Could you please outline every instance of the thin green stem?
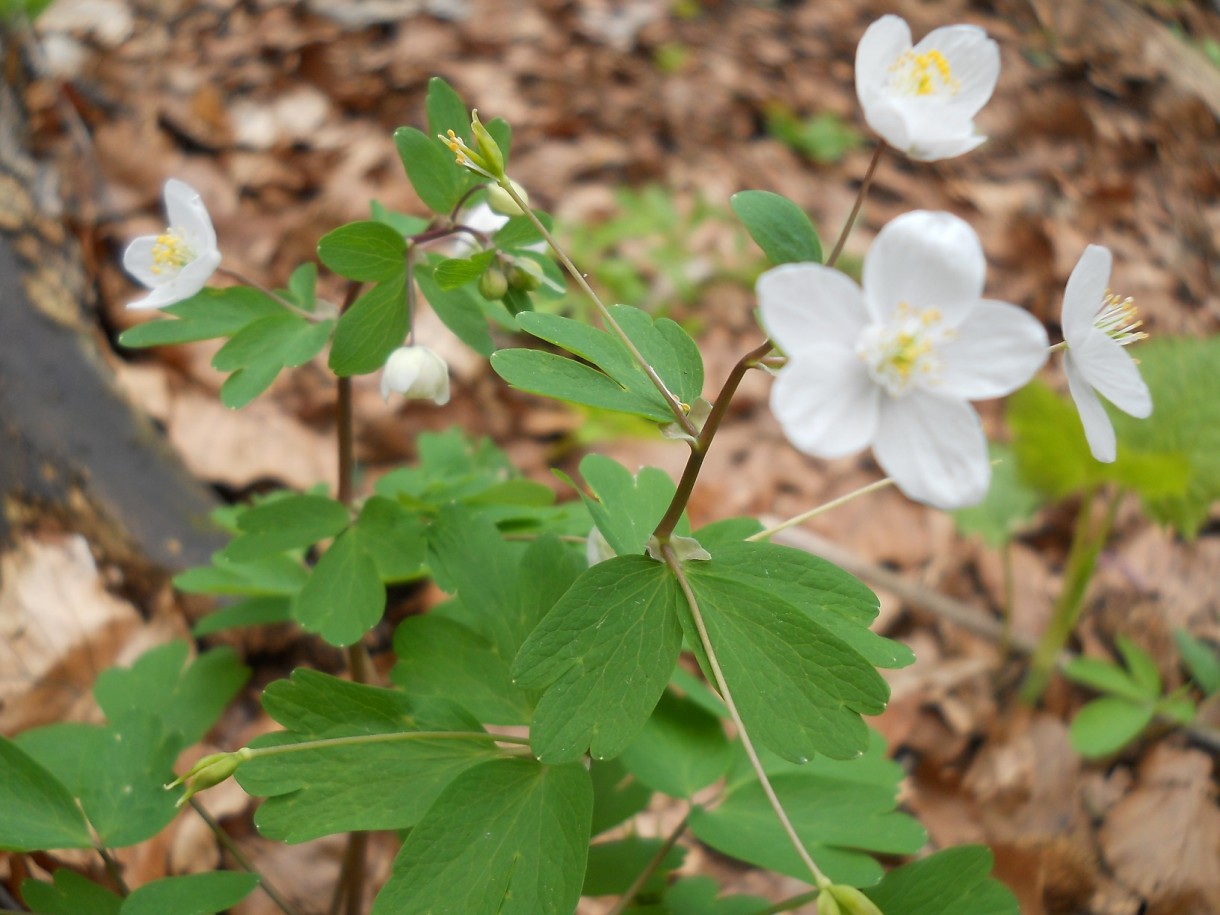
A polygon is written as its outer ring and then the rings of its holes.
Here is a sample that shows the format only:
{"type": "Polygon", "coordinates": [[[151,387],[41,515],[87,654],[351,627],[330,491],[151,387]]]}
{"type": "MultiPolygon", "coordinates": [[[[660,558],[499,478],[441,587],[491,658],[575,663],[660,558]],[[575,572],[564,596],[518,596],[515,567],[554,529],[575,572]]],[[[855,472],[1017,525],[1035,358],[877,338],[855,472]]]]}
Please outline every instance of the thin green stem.
{"type": "Polygon", "coordinates": [[[661,547],[661,553],[679,584],[689,608],[717,688],[734,724],[747,756],[765,794],[785,833],[799,856],[812,875],[814,884],[820,888],[830,882],[813,860],[791,822],[768,777],[740,715],[714,650],[696,598],[682,567],[671,546],[666,544],[661,547]]]}
{"type": "Polygon", "coordinates": [[[107,848],[97,842],[94,847],[103,861],[104,867],[121,895],[125,897],[130,894],[130,890],[123,877],[119,865],[107,848]]]}
{"type": "Polygon", "coordinates": [[[879,142],[867,169],[852,209],[836,243],[825,263],[829,267],[833,267],[837,261],[840,255],[869,190],[875,173],[881,158],[888,145],[883,139],[879,142]]]}
{"type": "Polygon", "coordinates": [[[606,325],[616,334],[651,382],[661,394],[682,430],[693,439],[699,435],[682,405],[615,319],[609,310],[549,231],[512,185],[506,176],[498,182],[527,217],[554,252],[556,256],[581,289],[593,302],[606,325]]]}
{"type": "Polygon", "coordinates": [[[1042,695],[1056,666],[1058,658],[1079,621],[1084,605],[1084,599],[1100,552],[1107,538],[1116,513],[1119,497],[1117,493],[1112,496],[1101,521],[1094,526],[1092,515],[1095,492],[1088,492],[1082,500],[1066,564],[1062,589],[1053,609],[1051,619],[1034,652],[1026,679],[1021,690],[1021,699],[1030,704],[1036,703],[1042,695]]]}
{"type": "Polygon", "coordinates": [[[406,274],[405,289],[405,296],[408,324],[407,344],[413,346],[415,339],[416,295],[415,291],[414,270],[415,251],[416,245],[408,239],[405,255],[405,270],[406,274]]]}
{"type": "Polygon", "coordinates": [[[420,740],[483,740],[495,743],[503,743],[529,746],[528,738],[478,732],[438,731],[413,731],[378,734],[366,734],[332,738],[325,738],[283,745],[255,748],[247,747],[237,751],[245,761],[319,749],[420,740]]]}
{"type": "Polygon", "coordinates": [[[848,493],[748,537],[746,541],[763,541],[768,540],[777,533],[798,525],[849,502],[858,497],[878,491],[894,484],[894,479],[887,477],[858,488],[848,493]]]}
{"type": "Polygon", "coordinates": [[[322,320],[323,316],[319,314],[304,310],[264,285],[228,267],[220,266],[216,272],[223,274],[244,284],[258,290],[271,298],[287,310],[311,322],[318,322],[322,320]]]}
{"type": "Polygon", "coordinates": [[[716,399],[702,429],[691,446],[691,451],[668,509],[653,534],[661,544],[666,544],[688,503],[710,445],[727,412],[730,403],[747,371],[757,365],[773,348],[771,342],[767,341],[741,358],[731,371],[716,399]]]}
{"type": "Polygon", "coordinates": [[[189,802],[191,806],[213,833],[219,842],[242,869],[259,876],[259,886],[279,909],[287,915],[300,915],[297,911],[275,888],[265,876],[253,864],[232,838],[196,799],[192,798],[189,802]]]}
{"type": "Polygon", "coordinates": [[[657,851],[606,915],[621,915],[632,902],[653,875],[686,830],[689,818],[689,809],[657,851]]]}

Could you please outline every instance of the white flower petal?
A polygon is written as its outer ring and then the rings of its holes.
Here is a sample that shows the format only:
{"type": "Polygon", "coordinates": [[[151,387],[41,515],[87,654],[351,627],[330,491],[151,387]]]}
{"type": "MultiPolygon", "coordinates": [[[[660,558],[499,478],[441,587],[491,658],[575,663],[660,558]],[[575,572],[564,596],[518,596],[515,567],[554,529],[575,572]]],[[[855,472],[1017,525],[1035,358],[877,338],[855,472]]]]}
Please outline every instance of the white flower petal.
{"type": "Polygon", "coordinates": [[[920,136],[912,138],[905,150],[910,158],[920,161],[936,161],[956,157],[976,148],[987,140],[986,136],[973,131],[973,127],[971,123],[965,131],[949,135],[944,131],[938,131],[936,136],[920,136]]]}
{"type": "Polygon", "coordinates": [[[183,267],[164,288],[172,290],[175,302],[190,298],[201,291],[220,263],[220,253],[213,249],[204,253],[183,267]]]}
{"type": "Polygon", "coordinates": [[[947,327],[953,327],[960,323],[979,300],[984,286],[985,260],[978,237],[964,220],[945,212],[914,211],[899,216],[882,228],[864,260],[863,281],[865,303],[875,320],[882,321],[903,302],[918,312],[931,307],[939,310],[947,327]]]}
{"type": "Polygon", "coordinates": [[[1070,275],[1064,295],[1061,323],[1064,337],[1070,347],[1078,347],[1095,329],[1095,322],[1105,296],[1112,268],[1112,256],[1109,250],[1103,246],[1089,244],[1070,275]]]}
{"type": "Polygon", "coordinates": [[[123,268],[134,277],[143,285],[149,287],[154,287],[164,284],[167,280],[166,275],[153,272],[153,249],[156,244],[157,236],[153,235],[145,235],[131,241],[123,253],[123,268]]]}
{"type": "Polygon", "coordinates": [[[937,49],[948,63],[958,91],[945,98],[945,106],[965,110],[971,118],[983,107],[993,94],[1000,70],[999,46],[979,27],[967,25],[954,25],[936,29],[923,38],[913,49],[915,55],[937,49]]]}
{"type": "Polygon", "coordinates": [[[771,406],[786,435],[795,447],[808,454],[829,458],[846,456],[862,449],[870,443],[876,430],[881,390],[870,379],[862,363],[853,354],[828,349],[790,362],[780,373],[772,390],[771,406]]]}
{"type": "Polygon", "coordinates": [[[979,400],[1003,396],[1023,386],[1045,364],[1048,353],[1048,339],[1043,325],[1025,310],[1009,303],[982,300],[970,313],[966,320],[958,326],[955,338],[939,348],[944,361],[939,392],[966,400],[979,400]]]}
{"type": "Polygon", "coordinates": [[[855,282],[839,271],[816,264],[786,264],[766,272],[757,280],[756,289],[763,328],[775,343],[791,357],[813,348],[832,346],[851,351],[867,321],[862,292],[855,282]]]}
{"type": "Polygon", "coordinates": [[[855,74],[857,94],[863,104],[879,95],[888,80],[889,69],[901,54],[911,48],[912,41],[909,27],[903,19],[895,15],[885,15],[868,27],[858,43],[855,62],[855,74]]]}
{"type": "Polygon", "coordinates": [[[873,449],[878,463],[908,497],[941,509],[950,510],[977,504],[986,494],[991,476],[985,435],[975,411],[964,402],[942,398],[923,392],[914,392],[904,398],[884,401],[873,449]]]}
{"type": "Polygon", "coordinates": [[[911,126],[908,121],[909,109],[896,103],[881,94],[869,101],[861,100],[866,122],[885,142],[897,149],[909,153],[913,143],[911,136],[911,126]]]}
{"type": "Polygon", "coordinates": [[[380,387],[383,399],[388,400],[390,393],[398,393],[409,399],[427,399],[439,406],[447,403],[450,398],[450,385],[447,363],[429,347],[413,345],[396,348],[388,357],[382,372],[380,387]]]}
{"type": "Polygon", "coordinates": [[[1116,459],[1116,436],[1111,422],[1100,400],[1091,386],[1081,374],[1078,367],[1069,352],[1065,352],[1063,364],[1069,387],[1069,391],[1075,403],[1082,422],[1087,442],[1094,457],[1100,462],[1109,463],[1116,459]]]}
{"type": "Polygon", "coordinates": [[[199,194],[190,186],[180,180],[171,178],[166,183],[164,191],[165,208],[170,227],[179,231],[191,245],[197,255],[216,247],[217,239],[210,217],[199,194]]]}
{"type": "Polygon", "coordinates": [[[127,303],[126,308],[130,310],[147,310],[163,308],[174,304],[181,300],[175,293],[174,286],[168,282],[151,289],[148,295],[143,298],[127,303]]]}
{"type": "Polygon", "coordinates": [[[1145,418],[1153,412],[1151,396],[1134,360],[1123,346],[1102,331],[1096,329],[1080,343],[1069,348],[1081,376],[1100,394],[1124,412],[1137,418],[1145,418]]]}

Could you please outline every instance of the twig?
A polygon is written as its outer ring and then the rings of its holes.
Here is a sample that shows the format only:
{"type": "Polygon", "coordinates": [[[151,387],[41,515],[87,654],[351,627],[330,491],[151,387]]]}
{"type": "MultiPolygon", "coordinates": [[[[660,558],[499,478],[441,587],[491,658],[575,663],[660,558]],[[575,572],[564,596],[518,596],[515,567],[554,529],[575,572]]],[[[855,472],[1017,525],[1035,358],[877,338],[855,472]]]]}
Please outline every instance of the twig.
{"type": "Polygon", "coordinates": [[[687,827],[689,816],[689,810],[682,818],[678,825],[674,828],[661,846],[606,915],[621,915],[640,892],[675,845],[687,827]]]}
{"type": "Polygon", "coordinates": [[[213,833],[217,839],[238,865],[248,872],[255,874],[259,877],[259,886],[279,909],[287,915],[300,915],[295,909],[275,888],[269,881],[253,864],[232,838],[196,799],[192,798],[189,802],[191,806],[213,833]]]}

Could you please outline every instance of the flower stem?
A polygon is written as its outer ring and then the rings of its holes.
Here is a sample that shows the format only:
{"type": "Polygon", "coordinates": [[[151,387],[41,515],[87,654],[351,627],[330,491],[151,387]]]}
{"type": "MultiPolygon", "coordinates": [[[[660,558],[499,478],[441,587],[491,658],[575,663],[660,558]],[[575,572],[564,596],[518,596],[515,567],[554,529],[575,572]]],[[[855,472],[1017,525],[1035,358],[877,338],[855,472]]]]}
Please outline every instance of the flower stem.
{"type": "Polygon", "coordinates": [[[494,743],[504,743],[528,746],[528,738],[482,732],[442,731],[407,731],[376,734],[366,734],[302,741],[297,743],[257,748],[246,747],[238,751],[244,761],[326,748],[345,747],[418,740],[483,740],[494,743]]]}
{"type": "Polygon", "coordinates": [[[761,541],[768,540],[776,534],[789,528],[793,527],[849,502],[858,497],[878,491],[894,484],[893,478],[887,477],[858,488],[846,494],[800,514],[771,527],[745,538],[748,541],[761,541]]]}
{"type": "Polygon", "coordinates": [[[208,812],[197,799],[193,798],[188,802],[213,833],[219,842],[244,871],[259,875],[259,886],[279,909],[286,915],[300,915],[295,909],[274,887],[269,881],[253,864],[233,839],[208,812]]]}
{"type": "Polygon", "coordinates": [[[109,850],[99,842],[93,846],[101,858],[107,872],[121,895],[125,897],[130,895],[130,889],[123,878],[121,869],[109,850]]]}
{"type": "Polygon", "coordinates": [[[688,811],[620,898],[605,915],[621,915],[635,898],[655,872],[675,845],[687,827],[689,815],[688,811]]]}
{"type": "Polygon", "coordinates": [[[874,175],[882,155],[887,147],[887,142],[880,140],[875,150],[864,177],[852,209],[836,243],[825,263],[829,267],[833,267],[837,261],[840,255],[869,190],[874,175]]]}
{"type": "Polygon", "coordinates": [[[575,266],[553,236],[506,177],[497,183],[505,190],[531,222],[584,293],[591,299],[605,323],[623,343],[633,358],[660,393],[683,431],[693,439],[699,434],[681,404],[619,324],[583,275],[575,266]]]}
{"type": "Polygon", "coordinates": [[[1082,500],[1066,563],[1063,585],[1046,630],[1039,641],[1031,660],[1030,668],[1020,694],[1023,701],[1030,704],[1036,703],[1042,695],[1056,666],[1058,658],[1080,619],[1084,606],[1084,599],[1099,555],[1113,523],[1119,499],[1117,493],[1112,497],[1100,522],[1095,525],[1091,519],[1095,492],[1088,492],[1082,500]]]}
{"type": "Polygon", "coordinates": [[[688,605],[717,688],[734,724],[747,756],[763,790],[784,831],[801,859],[812,875],[814,884],[820,888],[829,883],[828,879],[815,863],[793,826],[767,775],[739,713],[716,655],[694,593],[686,577],[681,563],[670,545],[666,544],[661,547],[661,552],[679,584],[688,605]]]}
{"type": "Polygon", "coordinates": [[[654,531],[654,535],[661,544],[667,542],[687,505],[708,449],[727,412],[730,403],[747,371],[757,365],[774,348],[768,340],[742,357],[733,368],[720,391],[704,424],[691,446],[691,451],[674,495],[664,516],[654,531]]]}

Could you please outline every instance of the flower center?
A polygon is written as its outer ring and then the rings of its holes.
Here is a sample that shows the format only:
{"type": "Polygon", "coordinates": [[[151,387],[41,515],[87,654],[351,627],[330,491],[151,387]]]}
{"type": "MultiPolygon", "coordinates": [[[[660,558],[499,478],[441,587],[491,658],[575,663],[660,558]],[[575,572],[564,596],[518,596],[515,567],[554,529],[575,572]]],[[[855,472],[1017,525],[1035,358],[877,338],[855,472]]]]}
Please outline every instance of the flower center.
{"type": "Polygon", "coordinates": [[[905,51],[890,67],[890,85],[901,94],[922,97],[935,96],[946,92],[951,95],[957,93],[960,83],[953,77],[951,65],[939,50],[933,49],[917,54],[912,50],[905,51]]]}
{"type": "Polygon", "coordinates": [[[944,326],[942,313],[933,307],[917,311],[903,301],[886,324],[870,325],[862,334],[855,350],[865,364],[871,378],[894,398],[903,395],[914,385],[936,385],[944,363],[937,346],[954,336],[953,331],[944,326]]]}
{"type": "Polygon", "coordinates": [[[165,273],[177,273],[195,258],[195,253],[178,229],[170,228],[156,238],[153,246],[151,272],[158,275],[165,273]]]}
{"type": "Polygon", "coordinates": [[[1131,297],[1121,298],[1107,290],[1094,322],[1096,327],[1116,341],[1122,347],[1147,338],[1148,334],[1139,330],[1143,323],[1139,318],[1137,309],[1131,297]]]}

